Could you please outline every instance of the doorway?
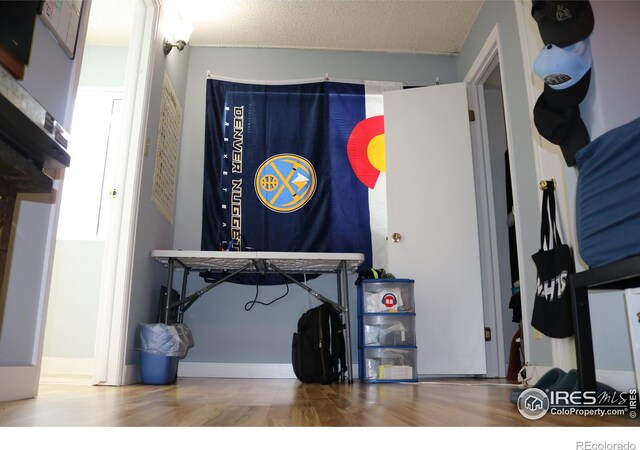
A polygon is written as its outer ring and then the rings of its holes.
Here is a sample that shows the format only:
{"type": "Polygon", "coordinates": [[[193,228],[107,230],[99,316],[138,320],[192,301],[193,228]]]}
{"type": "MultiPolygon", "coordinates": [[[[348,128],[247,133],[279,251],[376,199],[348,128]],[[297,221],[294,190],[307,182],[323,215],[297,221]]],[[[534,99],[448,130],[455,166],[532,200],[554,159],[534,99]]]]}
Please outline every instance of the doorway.
{"type": "MultiPolygon", "coordinates": [[[[92,384],[95,364],[94,358],[100,306],[109,278],[104,276],[105,259],[109,254],[107,246],[114,227],[111,213],[114,203],[113,195],[119,167],[126,156],[123,137],[124,88],[128,57],[128,45],[107,45],[97,37],[91,38],[96,16],[103,14],[100,1],[94,1],[90,12],[88,37],[84,53],[79,85],[75,103],[69,151],[72,161],[71,167],[66,171],[56,240],[42,362],[41,380],[92,384]]],[[[126,2],[129,6],[119,17],[122,32],[131,35],[135,2],[126,2]]]]}
{"type": "Polygon", "coordinates": [[[513,198],[509,157],[504,115],[502,87],[499,60],[481,87],[484,104],[484,108],[487,137],[484,157],[488,160],[488,171],[487,182],[491,184],[488,191],[492,196],[492,233],[494,260],[494,302],[490,299],[485,300],[485,318],[491,314],[491,309],[495,310],[494,330],[490,331],[490,340],[487,344],[487,352],[495,355],[495,363],[487,365],[488,376],[505,377],[512,381],[517,381],[517,376],[522,360],[520,349],[520,326],[521,318],[519,294],[519,276],[515,224],[513,212],[513,198]]]}
{"type": "Polygon", "coordinates": [[[42,377],[61,381],[73,379],[79,382],[90,382],[93,370],[93,360],[106,240],[108,236],[111,204],[110,192],[113,181],[114,163],[120,155],[120,135],[122,120],[123,94],[122,89],[86,87],[80,87],[76,97],[74,119],[72,127],[74,139],[70,149],[75,169],[66,174],[56,239],[50,294],[50,300],[43,352],[42,377]]]}
{"type": "Polygon", "coordinates": [[[486,377],[509,378],[509,381],[516,381],[520,362],[524,360],[525,339],[518,336],[520,315],[518,298],[519,290],[518,246],[516,242],[515,211],[511,181],[512,170],[509,155],[509,146],[508,115],[505,109],[506,100],[502,82],[500,36],[496,25],[465,78],[465,82],[475,88],[476,95],[470,107],[478,112],[476,119],[480,122],[477,139],[480,144],[474,157],[477,197],[483,280],[483,309],[485,321],[485,346],[487,361],[486,377]]]}

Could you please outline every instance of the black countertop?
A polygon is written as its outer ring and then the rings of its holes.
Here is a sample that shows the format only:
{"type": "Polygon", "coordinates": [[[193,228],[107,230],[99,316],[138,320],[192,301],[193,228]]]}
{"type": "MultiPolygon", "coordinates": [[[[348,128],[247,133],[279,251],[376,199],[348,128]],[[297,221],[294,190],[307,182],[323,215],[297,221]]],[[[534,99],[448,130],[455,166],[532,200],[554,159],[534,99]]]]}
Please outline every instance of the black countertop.
{"type": "Polygon", "coordinates": [[[68,134],[43,107],[14,79],[0,66],[0,190],[4,191],[5,195],[11,192],[29,192],[38,193],[51,192],[53,181],[43,170],[65,168],[70,166],[70,156],[66,151],[68,140],[68,134]]]}
{"type": "Polygon", "coordinates": [[[4,143],[13,148],[40,169],[57,168],[64,168],[70,166],[70,157],[62,145],[53,137],[35,123],[5,97],[0,94],[0,138],[4,143]]]}

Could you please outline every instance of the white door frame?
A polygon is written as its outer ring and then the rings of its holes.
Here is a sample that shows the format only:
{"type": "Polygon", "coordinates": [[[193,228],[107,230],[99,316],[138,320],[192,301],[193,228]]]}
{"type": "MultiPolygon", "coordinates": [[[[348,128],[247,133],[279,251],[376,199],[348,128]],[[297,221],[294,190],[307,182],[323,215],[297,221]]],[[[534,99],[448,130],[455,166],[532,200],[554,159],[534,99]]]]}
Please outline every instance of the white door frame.
{"type": "MultiPolygon", "coordinates": [[[[484,191],[479,197],[486,197],[479,207],[479,221],[485,221],[478,225],[485,230],[483,244],[485,248],[484,261],[487,265],[485,269],[485,277],[483,287],[484,295],[493,300],[490,310],[490,317],[485,318],[487,324],[493,326],[496,332],[492,338],[493,344],[487,354],[489,372],[489,363],[498,365],[498,373],[502,376],[503,371],[506,366],[505,349],[502,324],[502,305],[500,295],[500,280],[497,245],[495,240],[496,234],[494,198],[491,177],[488,136],[484,100],[481,90],[478,89],[476,118],[480,121],[480,128],[482,136],[478,136],[477,142],[481,143],[481,161],[478,161],[478,187],[484,191]]],[[[498,63],[503,60],[503,55],[499,24],[496,24],[492,30],[474,62],[465,76],[463,81],[472,86],[481,86],[498,63]]],[[[504,75],[501,69],[502,101],[504,115],[507,146],[510,154],[513,148],[513,139],[511,133],[508,94],[504,88],[505,84],[504,75]]],[[[523,326],[521,342],[525,355],[530,355],[528,327],[523,326]]],[[[528,310],[522,307],[522,324],[529,323],[528,310]]],[[[521,297],[525,299],[529,292],[521,284],[521,297]]],[[[516,229],[522,229],[519,216],[515,213],[516,229]]],[[[517,233],[517,249],[523,248],[521,241],[517,233]]]]}
{"type": "MultiPolygon", "coordinates": [[[[569,192],[574,191],[577,181],[575,172],[570,168],[566,167],[562,158],[550,158],[545,156],[542,139],[536,129],[532,126],[532,137],[535,160],[535,169],[538,180],[556,179],[557,185],[557,200],[560,217],[566,218],[565,224],[570,225],[574,216],[571,205],[575,204],[569,192]]],[[[538,31],[537,26],[531,17],[531,0],[514,0],[522,55],[525,74],[532,72],[533,63],[539,51],[544,45],[538,31]]],[[[576,367],[575,341],[573,337],[562,339],[550,338],[551,346],[553,367],[569,370],[576,367]]],[[[535,76],[525,77],[525,84],[530,111],[532,111],[538,97],[543,91],[543,82],[535,76]]],[[[565,226],[563,229],[565,242],[577,249],[577,239],[572,226],[565,226]]],[[[578,271],[586,269],[580,260],[576,259],[576,267],[578,271]]],[[[543,195],[539,191],[540,200],[543,195]]]]}
{"type": "Polygon", "coordinates": [[[125,78],[125,103],[123,135],[123,155],[119,170],[121,176],[116,185],[117,193],[111,219],[109,235],[106,242],[104,265],[95,350],[93,384],[119,385],[126,384],[125,373],[125,364],[133,262],[143,156],[146,134],[148,109],[155,57],[158,45],[156,37],[160,12],[160,0],[138,0],[135,7],[133,29],[130,43],[125,78]]]}

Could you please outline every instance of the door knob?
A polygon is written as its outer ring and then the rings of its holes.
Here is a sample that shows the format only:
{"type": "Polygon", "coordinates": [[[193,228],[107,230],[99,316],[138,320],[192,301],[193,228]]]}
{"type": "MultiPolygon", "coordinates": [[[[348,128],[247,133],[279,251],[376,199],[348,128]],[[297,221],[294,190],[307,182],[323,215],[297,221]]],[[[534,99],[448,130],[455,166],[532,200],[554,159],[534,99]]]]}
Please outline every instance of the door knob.
{"type": "Polygon", "coordinates": [[[401,234],[396,232],[394,232],[391,236],[392,241],[395,242],[399,242],[402,238],[401,234]]]}

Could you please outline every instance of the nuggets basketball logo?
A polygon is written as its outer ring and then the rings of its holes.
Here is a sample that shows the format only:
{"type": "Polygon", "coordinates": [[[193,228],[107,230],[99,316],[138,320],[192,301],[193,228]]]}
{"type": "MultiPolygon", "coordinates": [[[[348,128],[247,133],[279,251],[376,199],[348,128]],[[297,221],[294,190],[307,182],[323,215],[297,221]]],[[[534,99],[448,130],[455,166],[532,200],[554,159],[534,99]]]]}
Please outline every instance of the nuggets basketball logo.
{"type": "Polygon", "coordinates": [[[392,308],[397,305],[398,302],[396,296],[392,293],[387,293],[383,295],[382,300],[383,305],[387,308],[392,308]]]}
{"type": "Polygon", "coordinates": [[[274,211],[284,213],[296,211],[306,204],[315,193],[317,179],[315,171],[311,163],[304,158],[294,154],[279,154],[269,158],[260,165],[255,176],[255,188],[257,196],[266,207],[274,211]]]}

